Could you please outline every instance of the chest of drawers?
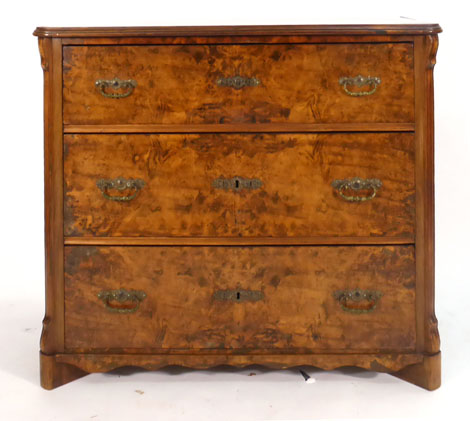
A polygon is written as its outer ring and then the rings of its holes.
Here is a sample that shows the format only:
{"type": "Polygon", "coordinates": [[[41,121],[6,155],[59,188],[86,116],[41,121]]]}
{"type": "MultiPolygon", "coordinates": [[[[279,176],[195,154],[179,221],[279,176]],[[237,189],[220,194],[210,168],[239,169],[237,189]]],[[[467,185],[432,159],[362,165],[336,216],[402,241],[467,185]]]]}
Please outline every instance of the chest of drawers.
{"type": "Polygon", "coordinates": [[[225,364],[236,366],[262,364],[276,369],[309,364],[326,370],[348,365],[392,374],[430,390],[440,386],[440,346],[434,307],[433,67],[437,48],[438,25],[113,28],[37,28],[45,86],[46,307],[40,353],[42,386],[49,390],[91,372],[105,372],[124,365],[154,369],[171,364],[202,368],[225,364]]]}

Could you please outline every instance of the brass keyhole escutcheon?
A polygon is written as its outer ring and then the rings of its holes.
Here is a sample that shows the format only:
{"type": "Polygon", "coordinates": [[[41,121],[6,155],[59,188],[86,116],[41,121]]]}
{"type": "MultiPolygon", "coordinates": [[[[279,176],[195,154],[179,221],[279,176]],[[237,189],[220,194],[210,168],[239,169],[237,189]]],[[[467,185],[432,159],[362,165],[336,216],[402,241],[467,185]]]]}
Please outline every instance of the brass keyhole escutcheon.
{"type": "Polygon", "coordinates": [[[232,290],[218,290],[214,292],[213,297],[216,301],[230,301],[238,303],[247,302],[252,302],[259,301],[264,299],[264,293],[261,291],[248,290],[238,289],[232,290]]]}
{"type": "Polygon", "coordinates": [[[223,87],[229,87],[233,88],[237,90],[241,89],[245,87],[255,87],[260,84],[260,80],[254,77],[245,77],[237,75],[232,77],[222,77],[217,79],[216,82],[217,85],[223,87]]]}
{"type": "Polygon", "coordinates": [[[236,176],[231,178],[218,178],[212,182],[212,186],[217,189],[222,189],[226,191],[231,190],[235,192],[239,192],[245,190],[255,190],[261,188],[264,183],[260,180],[255,178],[251,179],[236,176]]]}

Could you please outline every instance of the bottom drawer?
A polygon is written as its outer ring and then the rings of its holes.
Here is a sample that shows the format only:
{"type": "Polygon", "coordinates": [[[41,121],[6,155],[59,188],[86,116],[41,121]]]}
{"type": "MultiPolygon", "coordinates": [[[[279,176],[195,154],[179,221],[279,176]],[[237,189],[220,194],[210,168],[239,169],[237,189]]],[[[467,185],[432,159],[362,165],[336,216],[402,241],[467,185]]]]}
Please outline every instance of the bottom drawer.
{"type": "Polygon", "coordinates": [[[415,322],[415,266],[413,246],[239,247],[115,247],[65,246],[65,343],[67,350],[92,350],[109,351],[149,349],[153,352],[212,350],[216,352],[283,352],[287,350],[308,352],[414,350],[416,341],[415,322]]]}

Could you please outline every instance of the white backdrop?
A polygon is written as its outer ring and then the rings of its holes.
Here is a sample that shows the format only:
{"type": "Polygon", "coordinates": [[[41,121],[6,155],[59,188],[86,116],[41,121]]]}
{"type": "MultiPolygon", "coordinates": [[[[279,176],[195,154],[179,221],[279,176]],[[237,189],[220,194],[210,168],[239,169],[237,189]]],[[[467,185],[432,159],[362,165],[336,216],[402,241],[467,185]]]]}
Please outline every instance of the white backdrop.
{"type": "Polygon", "coordinates": [[[34,410],[36,419],[119,419],[131,416],[139,419],[175,419],[186,414],[193,419],[221,419],[256,419],[381,418],[451,417],[450,412],[465,408],[466,379],[470,372],[467,357],[470,342],[469,277],[470,245],[470,170],[469,91],[468,12],[464,11],[463,1],[337,1],[323,2],[291,0],[287,2],[234,0],[166,2],[133,0],[96,1],[84,0],[76,2],[39,0],[32,2],[3,2],[0,30],[1,36],[0,96],[2,132],[0,143],[0,218],[2,237],[0,256],[0,405],[8,420],[31,418],[29,410],[34,410]],[[42,74],[36,38],[31,35],[36,26],[88,26],[268,24],[361,23],[385,23],[401,19],[403,23],[415,21],[437,23],[443,27],[435,70],[436,155],[436,311],[440,324],[443,355],[443,386],[437,392],[429,393],[386,376],[355,373],[315,373],[319,381],[305,389],[294,369],[283,373],[258,370],[258,375],[246,377],[245,371],[210,372],[198,373],[187,371],[177,374],[168,372],[135,374],[124,378],[94,375],[53,392],[43,392],[38,385],[37,353],[44,299],[43,166],[42,74]],[[141,381],[155,392],[153,399],[145,400],[149,395],[134,393],[141,381]],[[87,397],[90,407],[79,396],[87,397]],[[68,416],[61,415],[61,410],[68,410],[68,416]],[[106,393],[101,401],[100,391],[106,393]],[[107,392],[113,391],[116,400],[107,392]]]}

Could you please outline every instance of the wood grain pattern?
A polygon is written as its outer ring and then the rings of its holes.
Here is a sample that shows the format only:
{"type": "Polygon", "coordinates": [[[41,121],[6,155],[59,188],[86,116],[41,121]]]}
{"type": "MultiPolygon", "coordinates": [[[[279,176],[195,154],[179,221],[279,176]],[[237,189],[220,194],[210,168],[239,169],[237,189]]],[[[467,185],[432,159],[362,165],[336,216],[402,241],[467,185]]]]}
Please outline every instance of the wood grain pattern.
{"type": "Polygon", "coordinates": [[[345,366],[355,366],[370,370],[382,372],[393,372],[405,366],[423,361],[423,356],[416,354],[345,354],[341,355],[323,354],[294,354],[272,355],[170,355],[134,355],[112,354],[94,354],[60,354],[56,356],[57,362],[75,365],[89,372],[107,372],[116,368],[126,366],[134,366],[146,369],[153,370],[170,365],[177,365],[202,369],[228,364],[232,366],[243,367],[254,364],[259,364],[272,368],[279,369],[293,367],[301,365],[310,365],[326,370],[330,370],[345,366]]]}
{"type": "Polygon", "coordinates": [[[319,44],[295,45],[122,46],[64,46],[64,124],[216,124],[251,123],[404,122],[414,122],[413,47],[411,43],[395,44],[319,44]],[[374,95],[353,98],[346,94],[338,81],[342,76],[353,77],[359,75],[380,77],[382,82],[374,95]],[[112,78],[135,79],[138,85],[129,97],[117,100],[104,97],[95,86],[95,80],[112,78]],[[261,82],[260,86],[236,89],[217,86],[217,78],[234,76],[257,77],[261,82]]]}
{"type": "Polygon", "coordinates": [[[231,135],[65,135],[65,232],[67,236],[130,236],[295,237],[323,236],[342,237],[397,237],[412,238],[414,233],[414,169],[413,134],[365,133],[361,134],[231,135]],[[383,186],[374,200],[357,203],[348,202],[337,195],[331,185],[332,180],[356,177],[382,179],[383,186]],[[134,200],[126,203],[109,201],[103,197],[95,182],[101,178],[120,177],[144,179],[146,185],[134,200]],[[233,192],[212,188],[213,179],[234,177],[259,178],[264,185],[258,190],[233,192]]]}
{"type": "Polygon", "coordinates": [[[407,245],[414,244],[414,237],[333,237],[329,236],[325,237],[264,237],[260,236],[258,237],[65,237],[64,241],[65,245],[101,245],[105,246],[122,245],[161,246],[179,245],[198,246],[221,246],[225,245],[238,246],[273,245],[391,245],[400,244],[407,245]]]}
{"type": "Polygon", "coordinates": [[[397,372],[392,374],[397,377],[411,383],[431,391],[435,390],[441,386],[441,353],[440,351],[433,355],[423,355],[423,361],[418,363],[409,365],[397,372]]]}
{"type": "Polygon", "coordinates": [[[414,24],[406,24],[379,25],[361,24],[311,25],[255,25],[233,26],[181,26],[139,27],[37,27],[33,35],[45,37],[91,37],[95,38],[108,37],[155,37],[159,36],[174,37],[213,36],[260,36],[315,35],[320,36],[324,35],[347,36],[366,34],[377,36],[388,34],[397,35],[409,34],[414,35],[438,33],[442,31],[441,27],[436,23],[414,24]]]}
{"type": "Polygon", "coordinates": [[[40,379],[41,385],[45,390],[50,390],[78,379],[88,374],[89,373],[77,367],[77,364],[70,364],[57,361],[56,355],[48,355],[41,352],[40,355],[40,379]]]}
{"type": "Polygon", "coordinates": [[[270,123],[266,124],[195,124],[191,125],[185,124],[141,124],[97,125],[64,125],[64,133],[71,133],[75,134],[86,133],[93,133],[97,134],[104,133],[227,133],[231,132],[242,133],[271,133],[269,132],[292,133],[325,132],[391,132],[395,131],[404,132],[413,132],[415,128],[414,123],[332,123],[325,124],[317,123],[312,124],[294,123],[270,123]]]}
{"type": "Polygon", "coordinates": [[[253,349],[281,349],[371,351],[412,351],[415,346],[415,318],[414,311],[415,289],[414,246],[366,247],[196,247],[68,247],[65,256],[65,300],[66,348],[70,351],[127,349],[132,348],[205,350],[210,349],[242,350],[253,349]],[[355,288],[378,290],[384,294],[374,312],[363,314],[354,314],[343,311],[333,295],[334,291],[355,288]],[[143,290],[148,295],[134,314],[124,314],[109,312],[97,295],[100,291],[119,289],[143,290]],[[218,301],[213,298],[214,291],[227,289],[255,290],[264,292],[264,299],[253,302],[218,301]]]}
{"type": "MultiPolygon", "coordinates": [[[[416,85],[417,89],[416,102],[417,116],[416,139],[417,218],[416,226],[417,232],[416,241],[417,249],[416,253],[417,265],[417,304],[419,349],[431,355],[440,351],[440,340],[434,307],[435,281],[435,232],[434,209],[434,105],[433,82],[433,71],[436,60],[438,41],[437,36],[419,37],[416,41],[417,54],[415,61],[415,70],[419,76],[416,85]]],[[[440,377],[440,362],[439,364],[439,379],[440,377]]]]}
{"type": "Polygon", "coordinates": [[[186,37],[174,36],[145,36],[102,37],[98,38],[86,37],[79,37],[61,38],[63,45],[175,45],[221,45],[226,44],[230,45],[235,44],[313,44],[324,43],[333,44],[356,43],[391,43],[414,42],[414,37],[408,34],[398,35],[389,35],[385,34],[375,35],[347,35],[343,33],[342,35],[241,35],[231,36],[227,35],[213,36],[190,36],[186,37]]]}
{"type": "Polygon", "coordinates": [[[60,39],[39,39],[42,67],[44,71],[44,165],[45,175],[44,179],[45,215],[45,272],[46,294],[46,306],[40,345],[42,353],[50,354],[63,351],[64,347],[63,276],[63,175],[62,110],[62,47],[60,39]]]}

